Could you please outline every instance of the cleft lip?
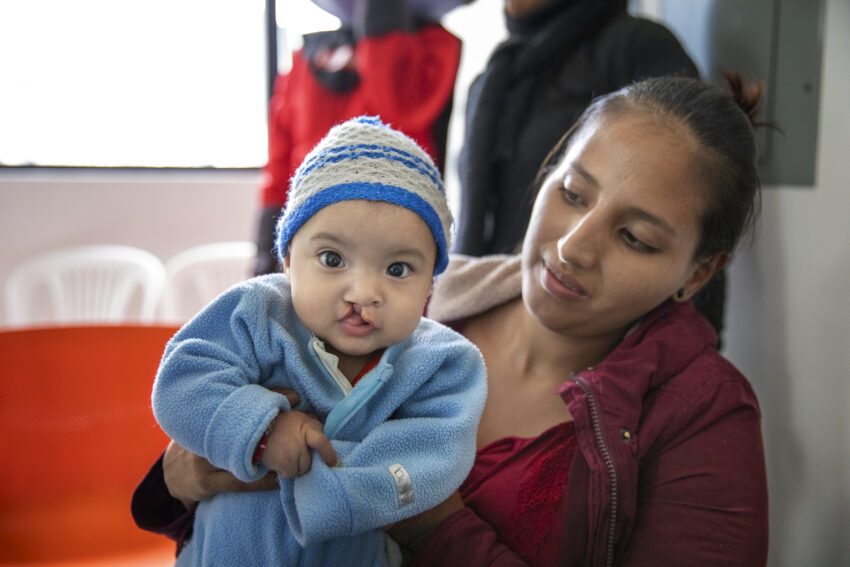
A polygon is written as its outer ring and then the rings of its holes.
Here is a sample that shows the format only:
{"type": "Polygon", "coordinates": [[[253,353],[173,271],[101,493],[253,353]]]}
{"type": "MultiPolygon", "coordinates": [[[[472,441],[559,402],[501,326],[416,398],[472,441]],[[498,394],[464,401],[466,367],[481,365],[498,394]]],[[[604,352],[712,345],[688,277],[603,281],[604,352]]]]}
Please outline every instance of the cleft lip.
{"type": "Polygon", "coordinates": [[[340,320],[348,325],[363,326],[369,326],[374,327],[374,321],[372,321],[370,317],[363,313],[363,308],[361,304],[351,303],[345,315],[340,320]]]}

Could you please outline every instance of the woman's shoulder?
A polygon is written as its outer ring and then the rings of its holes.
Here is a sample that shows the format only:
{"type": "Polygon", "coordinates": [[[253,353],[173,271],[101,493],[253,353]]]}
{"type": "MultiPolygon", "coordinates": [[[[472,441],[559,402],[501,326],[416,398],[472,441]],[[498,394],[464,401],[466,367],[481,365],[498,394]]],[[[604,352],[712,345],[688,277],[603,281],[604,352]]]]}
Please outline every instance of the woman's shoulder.
{"type": "Polygon", "coordinates": [[[512,255],[495,255],[480,257],[452,255],[447,270],[437,278],[427,309],[427,317],[442,322],[450,322],[468,318],[479,314],[520,296],[521,290],[520,257],[512,255]]]}
{"type": "Polygon", "coordinates": [[[616,381],[620,386],[617,391],[626,392],[629,399],[621,400],[623,406],[634,404],[642,408],[643,420],[659,417],[667,422],[684,422],[701,415],[719,416],[746,407],[758,412],[757,398],[749,382],[741,372],[715,348],[716,334],[708,321],[689,303],[669,302],[645,318],[599,366],[607,382],[616,381]]]}
{"type": "Polygon", "coordinates": [[[691,302],[681,304],[673,304],[669,311],[669,324],[662,324],[659,333],[668,351],[668,372],[671,376],[662,388],[671,391],[679,391],[682,398],[696,400],[704,396],[712,397],[711,392],[722,385],[734,387],[746,393],[746,402],[757,406],[755,394],[749,382],[742,372],[716,348],[717,336],[711,324],[695,307],[691,302]],[[681,359],[676,357],[682,351],[681,359]],[[681,369],[677,370],[675,365],[680,365],[681,369]]]}
{"type": "Polygon", "coordinates": [[[670,304],[667,313],[656,322],[656,327],[647,340],[656,341],[652,348],[660,353],[656,368],[657,373],[642,402],[642,421],[647,434],[663,446],[711,429],[713,424],[722,422],[730,416],[749,414],[752,418],[746,421],[754,426],[750,432],[740,431],[741,439],[750,436],[755,443],[760,437],[758,426],[761,416],[756,393],[743,373],[715,348],[716,337],[710,324],[689,304],[670,304]]]}
{"type": "Polygon", "coordinates": [[[760,409],[757,396],[750,382],[738,368],[715,349],[711,348],[702,352],[693,359],[683,371],[667,381],[659,391],[659,395],[678,400],[682,410],[682,418],[695,418],[699,416],[710,415],[720,417],[731,412],[744,410],[752,412],[760,418],[760,409]]]}
{"type": "MultiPolygon", "coordinates": [[[[688,303],[670,302],[651,315],[626,337],[618,348],[592,372],[582,372],[580,376],[601,393],[601,409],[610,421],[637,433],[641,436],[640,459],[647,459],[688,442],[724,435],[730,421],[738,424],[738,443],[757,449],[760,442],[760,412],[756,394],[745,376],[715,348],[716,337],[710,324],[688,303]]],[[[572,396],[580,395],[580,390],[572,388],[572,396]]]]}

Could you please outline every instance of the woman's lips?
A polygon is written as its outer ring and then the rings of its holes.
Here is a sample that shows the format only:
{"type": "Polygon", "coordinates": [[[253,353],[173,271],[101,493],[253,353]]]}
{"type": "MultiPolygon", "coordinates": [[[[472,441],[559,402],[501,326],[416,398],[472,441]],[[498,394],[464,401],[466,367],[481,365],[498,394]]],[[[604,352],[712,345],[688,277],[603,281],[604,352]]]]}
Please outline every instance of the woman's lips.
{"type": "Polygon", "coordinates": [[[561,299],[574,300],[581,299],[587,296],[586,292],[576,279],[569,275],[561,272],[557,272],[549,268],[549,266],[544,264],[543,269],[543,285],[546,290],[553,295],[561,299]]]}

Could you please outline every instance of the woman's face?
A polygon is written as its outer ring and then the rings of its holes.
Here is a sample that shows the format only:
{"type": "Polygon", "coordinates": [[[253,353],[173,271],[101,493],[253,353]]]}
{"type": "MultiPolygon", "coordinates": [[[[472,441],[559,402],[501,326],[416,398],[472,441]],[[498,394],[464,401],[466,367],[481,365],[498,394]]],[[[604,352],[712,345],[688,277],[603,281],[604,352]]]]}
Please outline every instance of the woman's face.
{"type": "Polygon", "coordinates": [[[547,177],[535,202],[522,252],[524,302],[534,317],[550,330],[566,335],[618,339],[630,324],[683,288],[687,299],[711,276],[722,261],[695,262],[694,255],[700,236],[700,216],[705,204],[694,162],[700,147],[686,126],[672,121],[661,122],[638,110],[613,115],[597,115],[576,132],[559,166],[547,177]]]}

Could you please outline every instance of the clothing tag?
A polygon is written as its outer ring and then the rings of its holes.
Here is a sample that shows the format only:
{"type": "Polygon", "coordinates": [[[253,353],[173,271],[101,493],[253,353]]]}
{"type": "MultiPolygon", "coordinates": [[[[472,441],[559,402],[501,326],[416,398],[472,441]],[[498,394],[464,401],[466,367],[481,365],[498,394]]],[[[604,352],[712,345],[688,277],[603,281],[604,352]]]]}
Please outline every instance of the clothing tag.
{"type": "Polygon", "coordinates": [[[392,476],[395,483],[398,497],[398,507],[401,508],[412,503],[414,499],[413,485],[410,475],[401,464],[395,464],[388,467],[389,472],[392,476]]]}

